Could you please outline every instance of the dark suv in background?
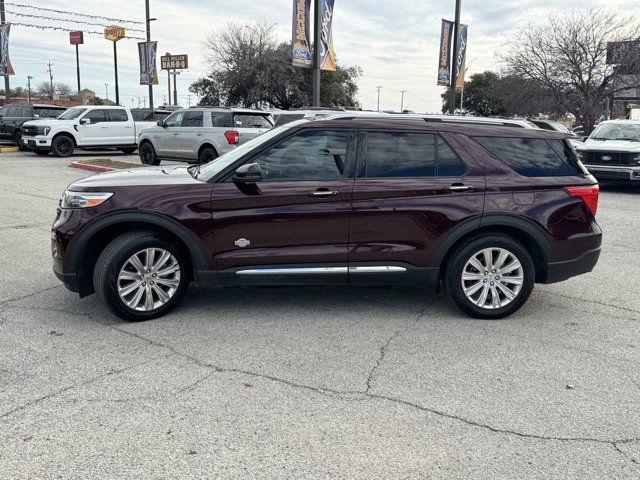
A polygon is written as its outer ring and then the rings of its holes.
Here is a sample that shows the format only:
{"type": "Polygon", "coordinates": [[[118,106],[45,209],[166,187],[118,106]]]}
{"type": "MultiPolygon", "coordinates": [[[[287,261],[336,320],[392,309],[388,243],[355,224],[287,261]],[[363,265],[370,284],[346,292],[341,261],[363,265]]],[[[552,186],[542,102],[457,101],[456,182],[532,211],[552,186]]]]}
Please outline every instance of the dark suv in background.
{"type": "Polygon", "coordinates": [[[21,140],[22,136],[22,126],[25,122],[36,119],[51,118],[55,118],[66,110],[66,107],[52,105],[22,104],[9,104],[0,108],[0,138],[12,140],[20,150],[24,150],[25,146],[21,140]]]}
{"type": "Polygon", "coordinates": [[[175,306],[192,280],[206,286],[271,285],[443,285],[460,309],[477,318],[499,318],[515,312],[525,303],[535,283],[554,283],[592,270],[600,255],[601,231],[595,219],[599,190],[595,179],[584,169],[564,135],[543,130],[376,118],[357,117],[311,121],[301,120],[274,129],[203,166],[139,169],[89,177],[71,184],[63,194],[52,231],[53,270],[68,288],[84,297],[94,292],[119,316],[135,321],[158,317],[175,306]]]}

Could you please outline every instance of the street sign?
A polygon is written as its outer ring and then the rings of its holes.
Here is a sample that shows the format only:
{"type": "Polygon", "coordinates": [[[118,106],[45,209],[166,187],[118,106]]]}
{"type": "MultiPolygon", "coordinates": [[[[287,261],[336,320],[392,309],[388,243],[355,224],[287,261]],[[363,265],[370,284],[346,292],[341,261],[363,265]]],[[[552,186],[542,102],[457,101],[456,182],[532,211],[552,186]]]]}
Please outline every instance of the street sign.
{"type": "Polygon", "coordinates": [[[115,42],[125,37],[125,28],[113,25],[105,27],[104,32],[105,39],[115,42]]]}
{"type": "Polygon", "coordinates": [[[161,57],[161,69],[163,70],[184,69],[188,69],[188,55],[184,54],[180,55],[175,55],[167,54],[161,57]]]}
{"type": "Polygon", "coordinates": [[[69,35],[70,37],[70,44],[73,45],[83,44],[83,31],[71,31],[69,35]]]}

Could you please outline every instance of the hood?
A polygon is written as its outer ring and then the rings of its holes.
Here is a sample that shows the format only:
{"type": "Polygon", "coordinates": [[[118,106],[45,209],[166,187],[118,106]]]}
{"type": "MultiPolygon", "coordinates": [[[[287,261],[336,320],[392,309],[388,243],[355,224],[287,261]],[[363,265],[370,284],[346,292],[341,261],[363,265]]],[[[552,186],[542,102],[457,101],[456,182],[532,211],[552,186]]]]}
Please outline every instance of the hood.
{"type": "Polygon", "coordinates": [[[117,187],[138,186],[142,188],[149,186],[154,186],[190,184],[202,184],[202,182],[193,178],[185,166],[164,168],[160,167],[144,168],[135,168],[105,173],[88,177],[75,182],[68,187],[71,191],[84,191],[104,189],[112,187],[117,187]]]}
{"type": "Polygon", "coordinates": [[[576,150],[583,151],[601,151],[624,152],[640,152],[640,141],[631,141],[609,140],[598,140],[588,139],[580,145],[576,150]]]}
{"type": "Polygon", "coordinates": [[[58,120],[54,118],[49,118],[47,119],[31,120],[24,123],[23,126],[52,126],[53,124],[57,125],[60,124],[69,123],[73,124],[73,120],[58,120]]]}

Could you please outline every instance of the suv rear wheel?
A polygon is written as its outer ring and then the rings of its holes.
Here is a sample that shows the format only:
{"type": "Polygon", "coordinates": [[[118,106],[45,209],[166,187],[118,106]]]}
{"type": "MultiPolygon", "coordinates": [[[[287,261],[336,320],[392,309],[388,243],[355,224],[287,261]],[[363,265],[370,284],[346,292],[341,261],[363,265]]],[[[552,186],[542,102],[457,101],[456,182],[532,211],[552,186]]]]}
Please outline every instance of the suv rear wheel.
{"type": "Polygon", "coordinates": [[[186,255],[172,243],[163,237],[154,233],[137,231],[124,234],[112,241],[103,251],[97,261],[93,278],[95,290],[98,296],[115,314],[124,319],[134,321],[141,321],[155,318],[165,314],[175,307],[186,290],[189,282],[189,263],[186,255]]]}
{"type": "Polygon", "coordinates": [[[446,271],[446,286],[452,298],[459,308],[473,317],[483,319],[499,319],[516,312],[526,302],[532,291],[535,279],[535,268],[530,254],[520,243],[511,237],[499,234],[489,234],[471,239],[455,251],[446,271]]]}
{"type": "Polygon", "coordinates": [[[160,160],[157,157],[156,151],[151,143],[147,141],[140,145],[139,150],[139,155],[142,164],[148,165],[152,165],[156,166],[160,164],[160,160]]]}
{"type": "Polygon", "coordinates": [[[209,162],[217,158],[219,156],[218,155],[215,150],[211,147],[206,147],[204,148],[203,148],[199,155],[199,164],[204,164],[209,162]]]}

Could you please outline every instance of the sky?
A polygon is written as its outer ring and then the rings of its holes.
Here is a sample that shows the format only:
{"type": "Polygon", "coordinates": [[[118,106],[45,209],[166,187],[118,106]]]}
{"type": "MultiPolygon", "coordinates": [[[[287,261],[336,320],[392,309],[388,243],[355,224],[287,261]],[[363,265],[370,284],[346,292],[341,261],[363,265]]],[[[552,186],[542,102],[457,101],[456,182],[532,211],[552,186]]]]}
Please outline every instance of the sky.
{"type": "MultiPolygon", "coordinates": [[[[402,90],[406,90],[404,107],[419,112],[439,112],[443,88],[436,85],[441,18],[453,19],[455,0],[335,0],[333,36],[338,63],[343,66],[359,65],[363,69],[358,98],[364,109],[375,109],[377,105],[377,86],[381,86],[380,109],[399,110],[402,90]]],[[[17,5],[28,5],[141,22],[145,19],[144,0],[46,0],[5,1],[7,22],[13,22],[10,41],[10,57],[16,74],[10,79],[12,87],[26,86],[28,75],[32,76],[32,86],[48,80],[47,62],[51,61],[55,82],[63,82],[76,89],[75,49],[69,42],[69,33],[29,28],[15,23],[53,25],[67,28],[102,31],[103,26],[117,22],[40,11],[17,5]],[[16,13],[44,16],[48,19],[23,17],[16,13]],[[73,24],[70,19],[99,25],[73,24]]],[[[190,69],[178,75],[178,102],[184,106],[197,103],[195,95],[189,96],[188,85],[208,72],[203,42],[230,21],[249,24],[263,19],[275,24],[276,35],[282,42],[291,40],[292,0],[150,0],[151,16],[158,19],[152,23],[152,39],[158,41],[158,53],[189,54],[190,69]]],[[[496,56],[516,29],[526,25],[544,23],[549,16],[563,15],[571,3],[558,0],[462,0],[461,22],[469,25],[467,63],[469,75],[489,69],[500,69],[496,56]]],[[[93,89],[99,96],[114,99],[113,44],[100,35],[85,35],[85,44],[80,46],[81,87],[93,89]]],[[[138,85],[137,39],[124,39],[118,42],[118,67],[121,105],[136,106],[146,103],[147,87],[138,85]]],[[[589,0],[575,3],[573,8],[610,8],[626,16],[638,11],[638,0],[589,0]]],[[[168,94],[166,71],[159,71],[160,84],[154,87],[154,104],[162,104],[168,94]]],[[[144,25],[122,24],[135,29],[144,29],[144,25]]],[[[129,31],[129,35],[143,37],[145,33],[129,31]]]]}

